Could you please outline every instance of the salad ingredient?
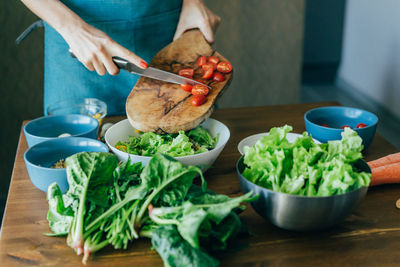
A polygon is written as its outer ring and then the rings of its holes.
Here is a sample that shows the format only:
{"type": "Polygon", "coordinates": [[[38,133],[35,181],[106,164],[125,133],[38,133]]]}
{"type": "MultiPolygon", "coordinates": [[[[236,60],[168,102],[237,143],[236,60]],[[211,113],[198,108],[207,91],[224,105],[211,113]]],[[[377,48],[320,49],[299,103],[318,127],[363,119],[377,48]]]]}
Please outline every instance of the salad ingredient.
{"type": "Polygon", "coordinates": [[[367,125],[363,123],[358,123],[360,124],[357,124],[356,128],[362,128],[367,127],[367,125]]]}
{"type": "Polygon", "coordinates": [[[400,162],[389,164],[378,167],[376,167],[371,169],[372,173],[371,183],[370,184],[371,186],[383,184],[398,183],[400,182],[400,162]]]}
{"type": "Polygon", "coordinates": [[[321,124],[321,126],[329,128],[329,125],[327,124],[321,124]]]}
{"type": "Polygon", "coordinates": [[[190,68],[185,68],[180,70],[179,70],[178,74],[181,76],[187,77],[188,78],[192,78],[193,74],[194,74],[194,70],[190,68]]]}
{"type": "Polygon", "coordinates": [[[214,56],[209,56],[207,59],[207,61],[213,64],[217,65],[219,61],[218,57],[214,56]]]}
{"type": "Polygon", "coordinates": [[[213,76],[213,80],[217,82],[221,82],[225,80],[225,78],[223,74],[219,72],[214,72],[213,76]]]}
{"type": "Polygon", "coordinates": [[[62,133],[64,134],[60,134],[58,137],[58,138],[62,138],[69,137],[72,135],[68,133],[62,133]]]}
{"type": "MultiPolygon", "coordinates": [[[[202,77],[203,79],[207,79],[207,80],[212,78],[213,74],[213,70],[212,67],[210,68],[205,69],[202,77]]],[[[206,66],[208,65],[203,65],[203,67],[206,66]]]]}
{"type": "Polygon", "coordinates": [[[87,261],[91,254],[111,244],[115,249],[126,248],[130,242],[141,237],[152,238],[152,242],[167,266],[215,266],[219,263],[206,252],[215,249],[226,249],[228,241],[234,238],[242,227],[240,219],[233,209],[238,209],[241,202],[253,200],[251,193],[235,198],[231,198],[208,191],[201,171],[198,167],[185,165],[166,155],[156,154],[143,169],[141,163],[132,164],[128,161],[117,166],[113,161],[117,159],[114,154],[93,152],[83,152],[67,158],[68,180],[78,179],[83,186],[78,191],[76,186],[71,187],[63,196],[57,184],[53,183],[48,190],[49,209],[48,218],[53,235],[68,234],[67,244],[73,244],[79,227],[82,231],[78,246],[72,246],[80,255],[84,249],[83,264],[87,261]],[[202,187],[192,185],[195,175],[200,175],[202,187]],[[86,194],[86,200],[82,198],[81,194],[86,194]],[[86,208],[81,210],[83,202],[86,208]],[[111,169],[112,175],[108,178],[111,169]],[[82,226],[78,226],[81,220],[82,226]]]}
{"type": "Polygon", "coordinates": [[[197,84],[193,86],[192,90],[192,94],[196,96],[197,95],[207,95],[209,93],[209,89],[205,86],[198,84],[197,84]]]}
{"type": "Polygon", "coordinates": [[[65,168],[65,159],[61,159],[59,160],[53,164],[50,168],[57,168],[55,169],[65,168]]]}
{"type": "Polygon", "coordinates": [[[197,59],[196,64],[200,67],[207,63],[207,57],[205,56],[201,56],[197,59]]]}
{"type": "Polygon", "coordinates": [[[194,97],[193,95],[192,101],[192,105],[195,106],[199,106],[206,102],[206,97],[203,95],[195,95],[194,97]]]}
{"type": "Polygon", "coordinates": [[[180,85],[183,90],[191,93],[192,91],[193,86],[188,84],[180,84],[180,85]]]}
{"type": "Polygon", "coordinates": [[[118,142],[115,147],[120,150],[129,153],[144,156],[151,156],[157,153],[163,153],[174,157],[190,155],[202,153],[214,148],[217,144],[218,136],[212,137],[208,131],[201,126],[199,126],[187,132],[182,131],[177,134],[169,134],[161,135],[153,133],[154,132],[143,133],[138,137],[130,137],[129,142],[118,142]]]}
{"type": "Polygon", "coordinates": [[[348,125],[344,125],[339,129],[352,128],[348,125]]]}
{"type": "Polygon", "coordinates": [[[374,168],[390,164],[400,162],[400,152],[392,154],[380,158],[369,162],[368,163],[371,169],[374,168]]]}
{"type": "Polygon", "coordinates": [[[222,73],[229,73],[231,72],[233,68],[231,64],[231,63],[224,61],[220,62],[219,62],[217,66],[217,70],[222,73]]]}
{"type": "Polygon", "coordinates": [[[353,164],[362,158],[362,140],[357,133],[349,128],[344,129],[341,140],[330,141],[326,144],[315,144],[310,136],[306,133],[291,144],[286,138],[287,133],[291,131],[293,127],[287,126],[271,129],[268,136],[265,136],[252,147],[244,147],[244,163],[247,166],[242,174],[250,181],[271,190],[291,194],[309,196],[327,196],[344,193],[358,189],[360,187],[369,185],[371,174],[364,172],[360,172],[353,164]]]}

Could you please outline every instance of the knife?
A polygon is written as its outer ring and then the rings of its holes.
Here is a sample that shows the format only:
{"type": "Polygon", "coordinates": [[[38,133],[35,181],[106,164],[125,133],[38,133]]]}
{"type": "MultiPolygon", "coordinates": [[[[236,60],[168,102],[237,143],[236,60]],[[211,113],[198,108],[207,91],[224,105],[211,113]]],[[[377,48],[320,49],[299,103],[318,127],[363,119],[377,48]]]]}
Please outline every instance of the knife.
{"type": "MultiPolygon", "coordinates": [[[[184,77],[176,74],[161,70],[153,67],[149,67],[145,69],[143,69],[128,61],[124,59],[117,57],[113,57],[113,61],[119,68],[138,75],[163,81],[171,83],[180,84],[185,84],[194,85],[199,84],[205,86],[210,89],[212,88],[207,85],[189,78],[184,77]]],[[[70,49],[69,52],[73,58],[77,58],[70,49]]]]}

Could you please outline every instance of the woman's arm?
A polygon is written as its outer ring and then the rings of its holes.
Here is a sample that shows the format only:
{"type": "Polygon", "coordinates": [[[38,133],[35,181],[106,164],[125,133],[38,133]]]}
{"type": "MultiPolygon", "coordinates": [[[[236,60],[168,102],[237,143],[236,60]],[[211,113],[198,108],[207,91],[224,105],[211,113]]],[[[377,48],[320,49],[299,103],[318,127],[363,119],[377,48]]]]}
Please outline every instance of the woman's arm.
{"type": "Polygon", "coordinates": [[[119,74],[119,70],[112,60],[112,56],[117,56],[127,60],[142,68],[147,68],[147,63],[142,59],[127,49],[123,47],[110,38],[107,34],[83,21],[79,16],[58,0],[21,0],[29,9],[55,29],[64,39],[69,44],[70,48],[77,58],[84,64],[86,68],[92,71],[96,70],[99,75],[105,75],[106,71],[113,75],[119,74]]]}
{"type": "Polygon", "coordinates": [[[182,10],[175,35],[174,40],[180,37],[185,31],[190,29],[199,28],[203,34],[206,40],[210,43],[214,43],[214,33],[219,24],[221,20],[219,16],[215,14],[209,9],[204,5],[203,0],[183,0],[182,10]]]}

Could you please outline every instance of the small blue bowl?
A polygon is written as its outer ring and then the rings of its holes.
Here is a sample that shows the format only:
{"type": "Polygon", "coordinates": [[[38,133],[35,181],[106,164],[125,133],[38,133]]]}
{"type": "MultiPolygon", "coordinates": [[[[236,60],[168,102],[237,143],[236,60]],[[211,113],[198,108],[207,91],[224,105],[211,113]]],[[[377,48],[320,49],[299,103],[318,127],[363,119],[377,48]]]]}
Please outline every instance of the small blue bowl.
{"type": "Polygon", "coordinates": [[[335,106],[330,107],[321,107],[310,110],[304,114],[305,125],[307,132],[311,134],[313,138],[325,143],[331,140],[340,140],[343,129],[339,129],[343,126],[347,125],[357,132],[363,141],[364,148],[367,148],[371,143],[375,134],[378,121],[377,116],[370,112],[358,108],[335,106]],[[363,128],[356,128],[359,123],[365,123],[367,126],[363,128]],[[329,127],[321,126],[326,123],[329,127]]]}
{"type": "Polygon", "coordinates": [[[39,143],[31,147],[25,152],[24,157],[25,163],[32,183],[39,189],[45,192],[47,192],[48,187],[51,183],[56,182],[64,194],[68,188],[67,176],[65,167],[61,169],[49,168],[61,159],[64,159],[74,154],[81,152],[109,152],[108,147],[102,142],[92,139],[84,137],[68,137],[66,138],[58,138],[39,143]]]}
{"type": "Polygon", "coordinates": [[[73,136],[87,137],[91,138],[96,139],[99,125],[99,122],[95,119],[89,116],[77,114],[69,114],[67,115],[63,115],[47,116],[38,118],[31,121],[24,126],[24,133],[29,147],[41,142],[57,138],[62,134],[67,133],[73,136]]]}

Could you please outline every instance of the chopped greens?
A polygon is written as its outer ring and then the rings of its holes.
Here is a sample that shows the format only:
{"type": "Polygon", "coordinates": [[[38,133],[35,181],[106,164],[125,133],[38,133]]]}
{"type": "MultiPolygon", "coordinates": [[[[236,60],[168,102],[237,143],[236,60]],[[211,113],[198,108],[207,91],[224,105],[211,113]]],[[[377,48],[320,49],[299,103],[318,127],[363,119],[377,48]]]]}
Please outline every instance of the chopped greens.
{"type": "Polygon", "coordinates": [[[291,131],[292,127],[287,125],[279,128],[272,128],[267,136],[265,136],[252,147],[244,147],[244,163],[247,166],[242,174],[250,181],[271,190],[284,193],[307,196],[327,196],[344,193],[355,190],[363,186],[369,186],[371,174],[364,172],[360,172],[354,165],[358,160],[362,159],[362,140],[357,133],[349,128],[344,129],[341,140],[330,141],[326,144],[318,144],[314,143],[312,138],[306,133],[291,144],[286,138],[287,133],[291,131]]]}
{"type": "Polygon", "coordinates": [[[200,126],[186,132],[182,131],[177,134],[166,134],[162,135],[153,133],[154,132],[141,133],[139,137],[130,137],[128,142],[119,141],[115,146],[118,149],[126,153],[146,156],[151,156],[157,153],[167,154],[168,155],[174,157],[184,156],[197,154],[205,152],[215,148],[218,140],[218,136],[213,138],[207,130],[201,126],[200,126]]]}
{"type": "Polygon", "coordinates": [[[234,198],[217,194],[207,189],[201,170],[194,166],[186,166],[168,155],[156,154],[144,168],[140,163],[131,164],[129,161],[118,164],[116,156],[109,153],[81,152],[66,159],[67,175],[70,187],[63,196],[56,182],[49,186],[47,196],[49,204],[48,220],[51,232],[50,236],[68,235],[67,242],[78,254],[83,253],[83,263],[87,262],[91,254],[109,245],[117,249],[126,249],[128,245],[136,239],[143,237],[151,238],[154,247],[163,259],[165,266],[216,266],[220,263],[208,254],[209,251],[226,249],[229,241],[233,239],[243,227],[239,217],[234,211],[244,209],[240,204],[254,199],[251,193],[234,198]],[[193,185],[193,180],[199,174],[203,186],[193,185]]]}

